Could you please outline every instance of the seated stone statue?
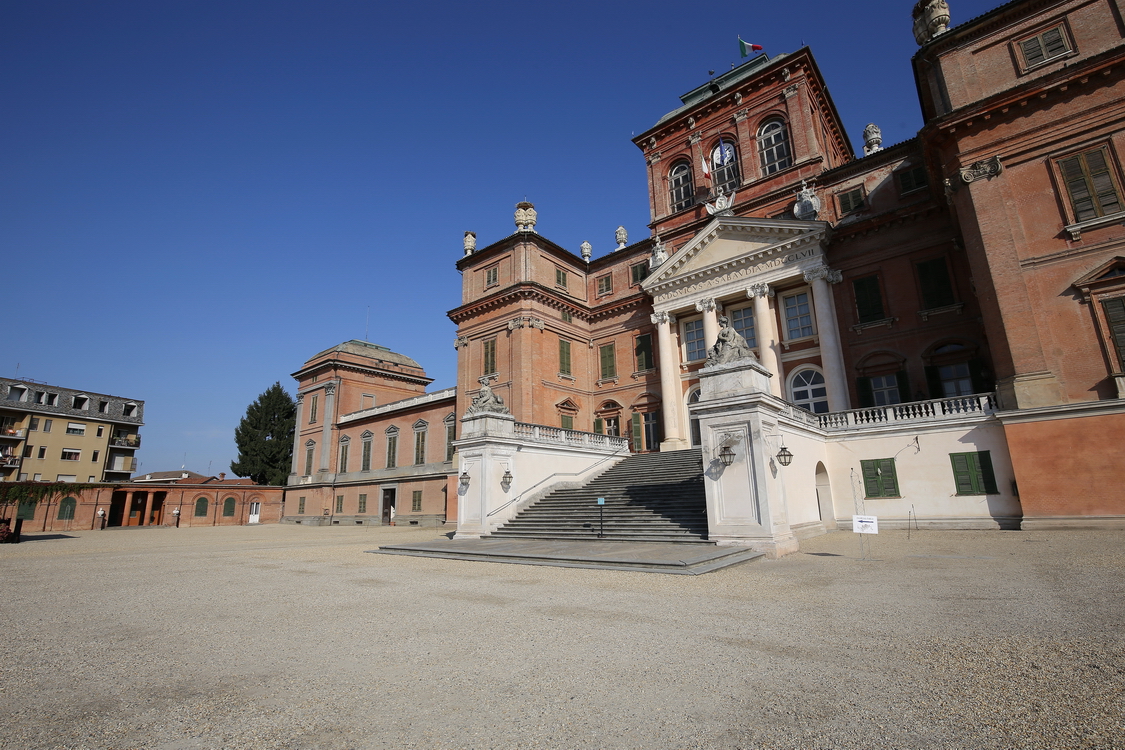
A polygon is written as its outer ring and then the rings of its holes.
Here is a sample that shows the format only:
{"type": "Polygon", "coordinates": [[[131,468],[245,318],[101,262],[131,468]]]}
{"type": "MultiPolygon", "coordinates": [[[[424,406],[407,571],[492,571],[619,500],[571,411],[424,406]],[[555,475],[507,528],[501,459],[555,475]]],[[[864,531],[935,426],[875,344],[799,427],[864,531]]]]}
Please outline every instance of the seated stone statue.
{"type": "Polygon", "coordinates": [[[743,336],[736,331],[730,324],[729,320],[725,315],[718,319],[720,326],[716,342],[709,352],[706,362],[707,366],[730,363],[747,359],[758,361],[743,336]]]}
{"type": "Polygon", "coordinates": [[[480,390],[467,409],[466,416],[476,414],[487,413],[510,414],[501,397],[493,392],[489,385],[489,377],[482,377],[477,381],[482,385],[480,390]]]}

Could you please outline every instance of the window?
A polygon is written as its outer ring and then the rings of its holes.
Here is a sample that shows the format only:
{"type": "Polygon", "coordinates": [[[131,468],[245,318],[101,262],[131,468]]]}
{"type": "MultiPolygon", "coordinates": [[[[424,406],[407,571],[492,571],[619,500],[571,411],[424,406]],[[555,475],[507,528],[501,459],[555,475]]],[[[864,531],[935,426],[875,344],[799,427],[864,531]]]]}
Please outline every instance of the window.
{"type": "Polygon", "coordinates": [[[27,390],[21,387],[12,385],[14,386],[9,386],[9,391],[6,400],[11,401],[23,401],[27,390]]]}
{"type": "Polygon", "coordinates": [[[45,459],[46,455],[47,447],[45,446],[40,446],[38,451],[37,458],[40,459],[45,459]]]}
{"type": "Polygon", "coordinates": [[[734,309],[731,313],[730,318],[732,327],[746,340],[748,346],[752,348],[757,346],[753,315],[751,307],[734,309]]]}
{"type": "Polygon", "coordinates": [[[27,458],[31,458],[33,451],[33,446],[29,444],[26,444],[23,451],[22,457],[27,458]]]}
{"type": "Polygon", "coordinates": [[[35,404],[44,404],[45,402],[46,393],[41,391],[35,391],[33,400],[35,404]]]}
{"type": "Polygon", "coordinates": [[[86,425],[81,423],[68,423],[65,434],[83,436],[85,432],[86,425]]]}
{"type": "Polygon", "coordinates": [[[414,436],[414,465],[421,465],[425,463],[426,453],[426,429],[420,429],[415,431],[414,436]]]}
{"type": "Polygon", "coordinates": [[[305,514],[306,498],[304,497],[298,497],[298,505],[297,514],[305,514]]]}
{"type": "Polygon", "coordinates": [[[483,340],[483,375],[490,375],[497,373],[496,360],[496,339],[483,340]]]}
{"type": "Polygon", "coordinates": [[[1025,70],[1063,55],[1070,51],[1068,40],[1061,25],[1053,28],[1019,42],[1018,46],[1022,55],[1025,70]]]}
{"type": "Polygon", "coordinates": [[[780,120],[773,120],[764,124],[760,129],[758,135],[758,141],[759,157],[763,176],[768,176],[791,166],[792,161],[787,133],[784,123],[780,120]]]}
{"type": "Polygon", "coordinates": [[[498,266],[493,266],[485,270],[485,286],[488,287],[498,284],[498,266]]]}
{"type": "Polygon", "coordinates": [[[81,456],[81,451],[76,449],[62,449],[61,454],[61,460],[68,461],[79,461],[81,456]]]}
{"type": "Polygon", "coordinates": [[[92,453],[92,459],[93,463],[98,461],[100,451],[96,450],[95,449],[92,453]]]}
{"type": "Polygon", "coordinates": [[[597,278],[597,295],[601,296],[613,293],[612,292],[612,274],[608,274],[597,278]]]}
{"type": "Polygon", "coordinates": [[[376,405],[376,398],[374,394],[361,394],[361,410],[364,410],[372,408],[376,405]]]}
{"type": "Polygon", "coordinates": [[[651,334],[643,334],[636,337],[635,344],[636,372],[642,372],[654,369],[654,360],[651,334]]]}
{"type": "Polygon", "coordinates": [[[137,408],[137,404],[133,403],[126,403],[123,407],[123,415],[127,417],[132,417],[136,416],[137,408]]]}
{"type": "Polygon", "coordinates": [[[859,210],[864,207],[864,194],[862,186],[851,190],[839,193],[837,196],[839,204],[840,214],[846,214],[859,210]]]}
{"type": "Polygon", "coordinates": [[[900,194],[904,195],[924,187],[928,184],[928,180],[926,170],[924,166],[917,166],[912,168],[903,170],[897,173],[900,191],[900,194]]]}
{"type": "Polygon", "coordinates": [[[341,443],[339,448],[338,471],[340,473],[346,473],[347,471],[349,447],[349,443],[341,443]]]}
{"type": "Polygon", "coordinates": [[[901,393],[898,374],[871,376],[868,380],[871,391],[871,398],[874,405],[881,406],[897,404],[902,402],[901,393]]]}
{"type": "Polygon", "coordinates": [[[937,370],[943,397],[954,397],[966,395],[971,395],[974,391],[969,364],[964,362],[954,364],[939,366],[937,370]]]}
{"type": "Polygon", "coordinates": [[[957,495],[972,495],[999,494],[989,450],[979,452],[955,453],[950,454],[957,495]]]}
{"type": "Polygon", "coordinates": [[[617,377],[615,357],[615,345],[612,343],[599,346],[600,374],[600,379],[611,379],[617,377]]]}
{"type": "Polygon", "coordinates": [[[797,293],[784,297],[784,308],[787,336],[790,340],[814,335],[808,292],[797,293]]]}
{"type": "Polygon", "coordinates": [[[306,445],[305,467],[304,476],[310,476],[313,472],[314,445],[306,445]]]}
{"type": "Polygon", "coordinates": [[[362,444],[361,463],[361,471],[370,471],[371,467],[372,440],[369,438],[363,440],[362,444]]]}
{"type": "MultiPolygon", "coordinates": [[[[698,418],[690,415],[690,406],[689,408],[689,421],[691,445],[697,447],[702,445],[701,434],[701,424],[698,418]]],[[[701,389],[693,390],[688,399],[688,404],[697,403],[701,398],[701,389]]]]}
{"type": "Polygon", "coordinates": [[[335,503],[335,514],[343,513],[344,495],[337,495],[335,503]]]}
{"type": "Polygon", "coordinates": [[[96,437],[100,438],[101,437],[103,436],[104,430],[104,425],[99,425],[97,428],[96,437]]]}
{"type": "Polygon", "coordinates": [[[928,310],[950,306],[956,302],[945,258],[937,258],[916,264],[924,308],[928,310]]]}
{"type": "Polygon", "coordinates": [[[82,396],[74,396],[72,400],[72,408],[78,410],[87,410],[89,401],[88,397],[82,396]]]}
{"type": "Polygon", "coordinates": [[[53,419],[45,419],[43,422],[43,432],[47,433],[51,432],[53,424],[53,419]]]}
{"type": "Polygon", "coordinates": [[[1115,179],[1111,172],[1107,149],[1103,147],[1058,160],[1058,165],[1064,180],[1076,223],[1123,211],[1115,179]]]}
{"type": "Polygon", "coordinates": [[[31,431],[37,431],[39,428],[39,417],[32,417],[30,420],[28,429],[31,431]]]}
{"type": "MultiPolygon", "coordinates": [[[[20,502],[17,508],[16,519],[33,520],[36,506],[27,502],[20,502]]],[[[59,481],[65,481],[60,478],[59,481]]]]}
{"type": "Polygon", "coordinates": [[[886,319],[886,317],[881,296],[879,276],[869,276],[857,279],[852,282],[856,305],[858,323],[863,324],[886,319]]]}
{"type": "Polygon", "coordinates": [[[900,497],[895,466],[895,461],[892,457],[885,459],[862,460],[861,464],[866,498],[900,497]]]}
{"type": "Polygon", "coordinates": [[[683,329],[686,361],[690,362],[705,358],[706,354],[706,348],[704,339],[703,324],[701,318],[684,322],[683,329]]]}
{"type": "Polygon", "coordinates": [[[200,497],[195,501],[194,516],[197,517],[206,517],[208,513],[208,499],[204,497],[200,497]]]}
{"type": "Polygon", "coordinates": [[[693,204],[694,194],[693,178],[690,166],[687,162],[679,162],[673,166],[669,174],[669,183],[671,212],[674,213],[688,208],[693,204]]]}
{"type": "Polygon", "coordinates": [[[51,406],[57,406],[58,398],[58,394],[54,393],[46,393],[46,405],[51,406]]]}
{"type": "Polygon", "coordinates": [[[419,489],[412,492],[412,512],[421,512],[422,508],[422,493],[419,489]]]}
{"type": "Polygon", "coordinates": [[[234,517],[235,513],[236,499],[233,497],[227,497],[224,501],[222,515],[225,517],[234,517]]]}
{"type": "Polygon", "coordinates": [[[648,266],[647,262],[633,265],[630,267],[631,281],[633,285],[639,284],[648,276],[648,266]]]}
{"type": "Polygon", "coordinates": [[[99,401],[98,412],[101,413],[107,413],[109,405],[107,401],[99,401]]]}
{"type": "Polygon", "coordinates": [[[559,358],[559,373],[563,375],[572,375],[571,354],[571,342],[560,338],[558,342],[559,358]]]}
{"type": "Polygon", "coordinates": [[[398,434],[397,429],[392,433],[388,433],[387,438],[387,446],[386,467],[388,469],[397,467],[397,442],[398,434]]]}
{"type": "Polygon", "coordinates": [[[659,450],[660,444],[660,433],[659,414],[656,412],[648,412],[643,414],[642,421],[643,421],[644,441],[646,450],[651,451],[655,451],[659,450]]]}
{"type": "Polygon", "coordinates": [[[312,424],[317,421],[318,413],[318,393],[311,396],[310,402],[309,423],[312,424]]]}
{"type": "Polygon", "coordinates": [[[817,370],[809,368],[798,371],[792,379],[791,387],[792,403],[813,413],[828,413],[829,407],[824,376],[817,370]]]}
{"type": "Polygon", "coordinates": [[[366,514],[367,510],[367,495],[362,493],[358,495],[358,505],[357,514],[366,514]]]}
{"type": "Polygon", "coordinates": [[[560,424],[562,428],[570,430],[574,429],[574,417],[571,415],[564,414],[560,416],[560,424]]]}
{"type": "Polygon", "coordinates": [[[1125,372],[1125,298],[1118,297],[1101,301],[1110,335],[1116,349],[1117,359],[1117,368],[1119,372],[1125,372]]]}
{"type": "Polygon", "coordinates": [[[567,289],[567,271],[556,267],[555,272],[555,282],[557,286],[563,289],[567,289]]]}
{"type": "Polygon", "coordinates": [[[57,520],[74,520],[77,501],[74,497],[66,497],[60,501],[58,511],[57,520]]]}
{"type": "Polygon", "coordinates": [[[712,182],[715,192],[731,193],[737,189],[739,184],[739,172],[737,156],[733,141],[720,139],[719,143],[715,146],[711,153],[712,182]]]}
{"type": "Polygon", "coordinates": [[[455,419],[447,419],[445,424],[446,428],[446,446],[445,461],[449,462],[453,460],[455,448],[453,444],[455,439],[456,426],[455,419]]]}
{"type": "Polygon", "coordinates": [[[563,321],[568,323],[572,322],[572,311],[563,309],[561,312],[561,318],[563,321]]]}
{"type": "Polygon", "coordinates": [[[73,483],[77,481],[77,475],[69,475],[59,474],[56,478],[56,482],[68,482],[73,483]]]}

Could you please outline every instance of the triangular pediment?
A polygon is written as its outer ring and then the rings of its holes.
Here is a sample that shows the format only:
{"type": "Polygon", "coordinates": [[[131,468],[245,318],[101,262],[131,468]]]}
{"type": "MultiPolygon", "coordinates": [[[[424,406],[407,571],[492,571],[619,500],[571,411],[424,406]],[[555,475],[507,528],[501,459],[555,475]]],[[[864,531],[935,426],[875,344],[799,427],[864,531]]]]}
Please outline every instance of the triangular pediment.
{"type": "Polygon", "coordinates": [[[657,269],[643,284],[644,289],[654,296],[668,290],[727,274],[736,269],[749,269],[774,259],[799,261],[800,250],[807,250],[809,255],[819,254],[822,246],[827,240],[830,227],[827,222],[743,217],[717,217],[657,269]]]}
{"type": "Polygon", "coordinates": [[[1081,288],[1093,286],[1103,286],[1099,282],[1112,284],[1119,282],[1125,282],[1125,257],[1119,256],[1107,262],[1101,264],[1075,281],[1074,286],[1081,288]]]}

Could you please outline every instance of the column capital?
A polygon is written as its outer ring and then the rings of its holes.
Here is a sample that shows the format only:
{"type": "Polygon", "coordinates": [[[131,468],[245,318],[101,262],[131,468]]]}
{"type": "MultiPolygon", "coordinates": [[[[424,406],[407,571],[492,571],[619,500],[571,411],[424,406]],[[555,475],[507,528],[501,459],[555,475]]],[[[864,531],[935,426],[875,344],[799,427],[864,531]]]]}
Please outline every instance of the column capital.
{"type": "Polygon", "coordinates": [[[746,292],[747,298],[752,299],[756,297],[775,297],[775,290],[767,283],[761,282],[751,285],[746,292]]]}
{"type": "Polygon", "coordinates": [[[325,393],[328,395],[334,395],[336,388],[336,383],[327,383],[324,387],[325,393]]]}
{"type": "Polygon", "coordinates": [[[714,298],[706,298],[695,303],[695,309],[700,312],[715,312],[719,310],[719,306],[714,298]]]}
{"type": "Polygon", "coordinates": [[[653,324],[658,326],[664,324],[671,325],[675,324],[676,320],[675,316],[667,312],[658,312],[651,315],[650,319],[653,324]]]}
{"type": "Polygon", "coordinates": [[[303,393],[298,393],[296,397],[296,402],[299,406],[302,402],[303,404],[304,395],[303,393]]]}
{"type": "Polygon", "coordinates": [[[823,264],[807,270],[804,274],[804,280],[810,283],[817,280],[824,280],[829,283],[833,284],[838,283],[842,280],[842,273],[823,264]]]}

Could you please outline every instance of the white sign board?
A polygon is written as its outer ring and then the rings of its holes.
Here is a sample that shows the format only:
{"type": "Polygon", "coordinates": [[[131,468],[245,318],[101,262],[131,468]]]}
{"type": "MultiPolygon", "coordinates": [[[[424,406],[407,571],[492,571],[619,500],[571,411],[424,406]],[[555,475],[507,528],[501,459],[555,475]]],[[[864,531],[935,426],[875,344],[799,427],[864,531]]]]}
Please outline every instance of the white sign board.
{"type": "Polygon", "coordinates": [[[852,520],[852,529],[855,533],[878,534],[878,521],[877,516],[867,516],[853,515],[852,520]]]}

